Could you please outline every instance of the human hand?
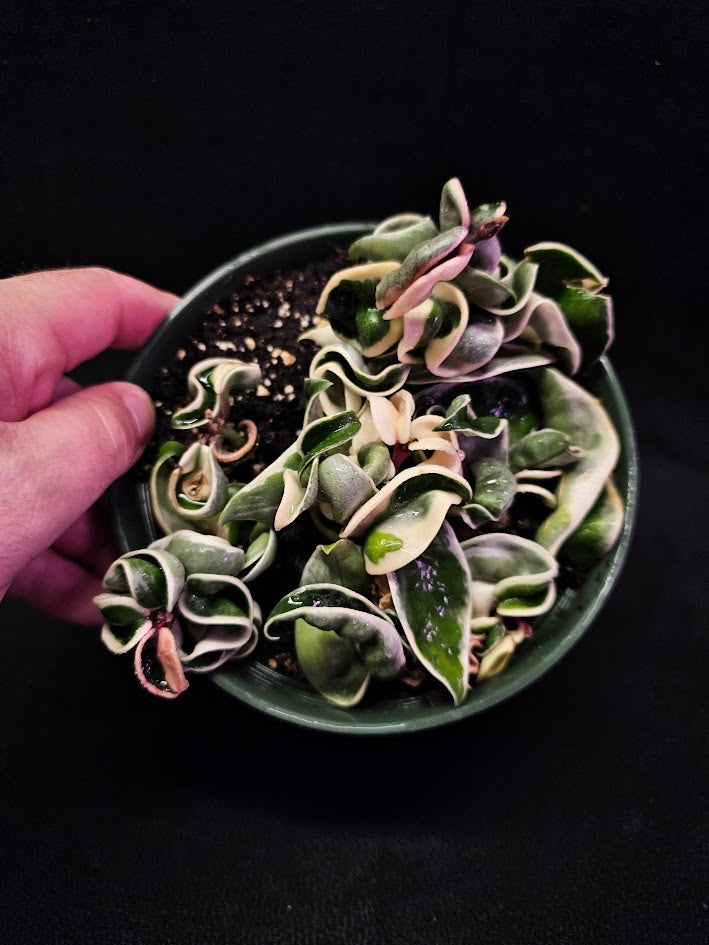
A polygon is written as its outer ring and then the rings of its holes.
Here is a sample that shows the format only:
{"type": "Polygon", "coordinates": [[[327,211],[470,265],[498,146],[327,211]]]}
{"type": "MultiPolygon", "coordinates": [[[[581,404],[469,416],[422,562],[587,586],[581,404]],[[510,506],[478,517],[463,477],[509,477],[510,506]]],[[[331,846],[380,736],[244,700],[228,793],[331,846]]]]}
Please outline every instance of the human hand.
{"type": "Polygon", "coordinates": [[[91,599],[102,590],[100,578],[115,556],[104,513],[94,504],[110,484],[136,461],[154,428],[154,410],[149,396],[136,385],[116,381],[82,389],[64,374],[107,348],[140,348],[178,299],[133,278],[103,269],[46,271],[0,281],[0,506],[2,510],[0,553],[0,600],[6,591],[60,618],[83,624],[98,624],[101,618],[91,599]]]}

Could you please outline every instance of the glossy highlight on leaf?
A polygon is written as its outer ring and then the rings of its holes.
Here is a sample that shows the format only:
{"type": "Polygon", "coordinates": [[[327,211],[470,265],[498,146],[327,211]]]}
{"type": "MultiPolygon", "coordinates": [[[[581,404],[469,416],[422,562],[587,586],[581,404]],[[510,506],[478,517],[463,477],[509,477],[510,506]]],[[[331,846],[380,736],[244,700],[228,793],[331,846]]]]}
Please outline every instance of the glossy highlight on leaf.
{"type": "Polygon", "coordinates": [[[443,523],[439,531],[425,550],[418,558],[388,576],[393,600],[408,641],[423,664],[450,692],[457,706],[465,699],[468,689],[468,658],[472,604],[472,589],[470,575],[462,550],[450,525],[443,523]]]}

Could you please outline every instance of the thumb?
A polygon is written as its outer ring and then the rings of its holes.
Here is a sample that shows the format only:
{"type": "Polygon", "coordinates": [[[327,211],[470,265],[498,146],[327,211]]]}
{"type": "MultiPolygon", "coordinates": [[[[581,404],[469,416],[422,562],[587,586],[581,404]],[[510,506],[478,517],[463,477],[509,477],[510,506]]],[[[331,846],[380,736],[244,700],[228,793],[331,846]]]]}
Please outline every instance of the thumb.
{"type": "MultiPolygon", "coordinates": [[[[137,460],[154,427],[154,409],[148,394],[133,384],[114,382],[80,390],[19,423],[0,425],[0,443],[9,430],[10,449],[8,472],[0,480],[0,503],[9,513],[8,534],[13,536],[10,555],[14,562],[14,574],[0,576],[0,586],[14,577],[18,570],[47,548],[123,473],[137,460]]],[[[7,563],[4,559],[0,564],[0,572],[7,563]]]]}

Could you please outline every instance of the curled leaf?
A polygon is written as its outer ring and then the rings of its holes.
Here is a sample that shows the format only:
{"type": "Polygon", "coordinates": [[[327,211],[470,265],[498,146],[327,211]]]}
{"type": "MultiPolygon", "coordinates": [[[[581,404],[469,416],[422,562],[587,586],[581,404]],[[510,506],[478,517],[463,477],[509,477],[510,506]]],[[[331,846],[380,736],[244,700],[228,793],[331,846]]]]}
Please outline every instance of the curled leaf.
{"type": "Polygon", "coordinates": [[[493,613],[506,617],[532,617],[546,612],[554,602],[555,596],[554,580],[558,573],[558,566],[552,555],[536,542],[516,535],[501,533],[489,533],[463,541],[461,546],[469,567],[473,583],[473,617],[485,617],[493,613]]]}
{"type": "Polygon", "coordinates": [[[353,694],[351,682],[347,688],[350,693],[348,704],[353,704],[353,698],[360,698],[366,686],[365,675],[370,674],[382,679],[392,679],[404,665],[404,655],[401,640],[391,619],[363,596],[349,589],[330,583],[318,583],[297,588],[281,600],[274,608],[264,628],[264,635],[273,640],[270,630],[279,623],[304,620],[308,627],[298,626],[298,655],[304,655],[313,683],[329,699],[343,703],[335,696],[342,686],[332,680],[332,676],[351,678],[351,657],[357,654],[366,672],[356,674],[355,678],[360,681],[361,689],[353,694]],[[337,648],[337,658],[333,665],[330,641],[326,639],[324,648],[314,643],[310,632],[313,628],[333,632],[353,645],[355,649],[337,648]],[[343,673],[343,661],[348,667],[347,673],[343,673]]]}
{"type": "Polygon", "coordinates": [[[443,466],[424,464],[399,473],[355,513],[341,533],[341,537],[365,537],[365,562],[369,574],[382,574],[396,570],[420,555],[437,534],[449,508],[471,498],[471,489],[466,480],[443,466]]]}
{"type": "Polygon", "coordinates": [[[378,225],[373,232],[358,239],[349,248],[348,255],[351,260],[365,259],[371,261],[393,260],[402,261],[417,245],[430,239],[437,234],[436,225],[430,217],[414,213],[403,213],[388,218],[378,225]]]}
{"type": "Polygon", "coordinates": [[[185,429],[203,426],[211,420],[227,420],[230,408],[230,394],[233,389],[248,390],[255,388],[261,379],[261,372],[257,363],[248,364],[237,359],[218,357],[203,360],[194,365],[189,371],[187,381],[188,388],[193,397],[189,404],[173,414],[172,425],[174,429],[185,429]]]}
{"type": "Polygon", "coordinates": [[[228,482],[211,448],[203,443],[195,442],[186,449],[171,472],[166,488],[167,498],[173,510],[185,521],[208,519],[218,514],[225,504],[228,496],[228,482]]]}
{"type": "Polygon", "coordinates": [[[246,585],[239,579],[229,575],[193,574],[187,576],[184,589],[177,606],[184,633],[180,654],[180,660],[187,670],[204,672],[214,669],[229,658],[243,658],[252,652],[257,642],[260,613],[246,585]]]}
{"type": "Polygon", "coordinates": [[[143,608],[151,609],[160,608],[171,611],[174,607],[184,581],[185,572],[182,563],[173,555],[157,547],[129,552],[118,558],[109,568],[104,578],[104,586],[113,593],[127,595],[143,608]]]}
{"type": "Polygon", "coordinates": [[[459,178],[452,178],[447,181],[442,190],[439,214],[440,230],[444,231],[454,227],[462,227],[468,230],[470,226],[470,212],[465,194],[459,178]]]}
{"type": "Polygon", "coordinates": [[[546,428],[528,433],[510,448],[509,459],[510,470],[515,473],[529,469],[535,470],[552,469],[574,463],[583,455],[583,451],[571,443],[568,435],[560,431],[546,428]]]}
{"type": "Polygon", "coordinates": [[[309,374],[312,380],[329,380],[332,386],[319,394],[320,402],[326,414],[338,413],[344,410],[359,411],[365,398],[371,395],[389,396],[403,386],[408,376],[410,368],[406,365],[394,364],[384,367],[379,373],[372,373],[358,350],[346,345],[335,345],[320,349],[311,362],[309,374]]]}
{"type": "Polygon", "coordinates": [[[240,572],[244,564],[244,552],[241,548],[235,547],[222,538],[211,535],[204,535],[188,529],[184,529],[153,542],[151,547],[165,550],[180,560],[187,575],[200,572],[218,575],[227,574],[235,576],[240,572]]]}
{"type": "Polygon", "coordinates": [[[381,279],[376,288],[376,304],[381,309],[388,308],[421,276],[441,262],[461,244],[467,235],[467,229],[462,226],[456,226],[438,234],[413,248],[402,263],[381,279]]]}
{"type": "Polygon", "coordinates": [[[176,640],[173,631],[163,625],[152,630],[141,639],[136,649],[134,662],[136,675],[142,686],[152,694],[167,699],[175,698],[189,686],[179,659],[176,640]]]}
{"type": "Polygon", "coordinates": [[[622,498],[611,476],[607,481],[600,497],[581,524],[564,543],[561,554],[562,560],[580,568],[587,569],[601,559],[616,543],[621,533],[624,517],[624,506],[622,498]]]}
{"type": "Polygon", "coordinates": [[[538,384],[545,420],[548,426],[567,435],[572,443],[585,452],[576,463],[564,471],[557,493],[558,508],[542,523],[537,532],[536,540],[553,554],[557,553],[566,540],[580,525],[594,506],[617,462],[620,447],[617,434],[609,417],[599,401],[569,378],[554,369],[546,369],[538,376],[538,384]]]}

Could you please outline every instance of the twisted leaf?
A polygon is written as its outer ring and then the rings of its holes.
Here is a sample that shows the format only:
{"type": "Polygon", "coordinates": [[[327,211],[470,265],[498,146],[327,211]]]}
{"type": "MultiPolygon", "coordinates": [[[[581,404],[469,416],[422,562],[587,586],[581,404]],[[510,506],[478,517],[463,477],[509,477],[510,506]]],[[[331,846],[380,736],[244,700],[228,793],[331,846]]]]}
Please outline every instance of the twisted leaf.
{"type": "Polygon", "coordinates": [[[351,260],[365,259],[371,261],[395,260],[402,261],[419,244],[428,240],[437,234],[436,225],[430,217],[412,213],[402,213],[388,218],[378,225],[372,233],[359,238],[350,246],[348,254],[351,260]]]}
{"type": "Polygon", "coordinates": [[[535,542],[519,536],[502,533],[491,533],[468,539],[461,544],[473,581],[473,617],[485,617],[492,613],[507,617],[532,617],[546,612],[555,601],[555,580],[558,573],[558,565],[552,555],[544,548],[535,542]]]}
{"type": "Polygon", "coordinates": [[[189,574],[177,607],[181,622],[186,632],[179,653],[180,660],[188,670],[203,672],[212,670],[230,658],[242,658],[252,652],[257,642],[257,625],[260,621],[260,613],[246,585],[239,579],[231,575],[189,574]]]}
{"type": "Polygon", "coordinates": [[[445,231],[455,227],[462,227],[468,230],[470,226],[470,213],[467,200],[461,183],[458,178],[452,178],[443,186],[441,197],[439,215],[440,231],[445,231]]]}
{"type": "Polygon", "coordinates": [[[173,414],[172,425],[175,429],[195,428],[206,424],[211,420],[225,420],[228,416],[230,408],[230,394],[233,389],[248,390],[255,388],[261,379],[261,372],[257,363],[248,364],[237,359],[218,357],[200,361],[190,369],[187,380],[188,390],[194,396],[188,405],[173,414]]]}
{"type": "Polygon", "coordinates": [[[566,540],[580,525],[594,506],[617,462],[620,448],[617,434],[610,419],[598,400],[566,376],[553,369],[546,369],[539,374],[537,381],[546,424],[551,428],[566,434],[574,445],[582,449],[584,453],[573,466],[564,471],[557,493],[558,508],[542,523],[536,534],[536,540],[555,555],[566,540]]]}
{"type": "Polygon", "coordinates": [[[587,569],[601,559],[616,543],[621,533],[624,517],[624,506],[622,498],[611,476],[607,481],[604,489],[596,503],[581,524],[564,543],[561,553],[562,560],[580,568],[587,569]]]}
{"type": "Polygon", "coordinates": [[[156,548],[149,548],[126,553],[118,558],[109,568],[104,578],[104,585],[109,591],[131,597],[140,607],[150,609],[161,608],[169,611],[173,610],[184,581],[185,571],[179,559],[166,551],[156,548]]]}
{"type": "Polygon", "coordinates": [[[449,508],[471,498],[471,489],[466,480],[443,466],[424,464],[399,473],[355,513],[341,533],[342,538],[366,536],[364,545],[366,569],[371,574],[382,574],[396,570],[420,555],[438,532],[449,508]]]}
{"type": "Polygon", "coordinates": [[[381,309],[388,308],[421,276],[434,267],[452,253],[463,241],[467,235],[467,227],[457,226],[437,234],[430,239],[414,247],[401,264],[383,277],[376,287],[376,304],[381,309]]]}

